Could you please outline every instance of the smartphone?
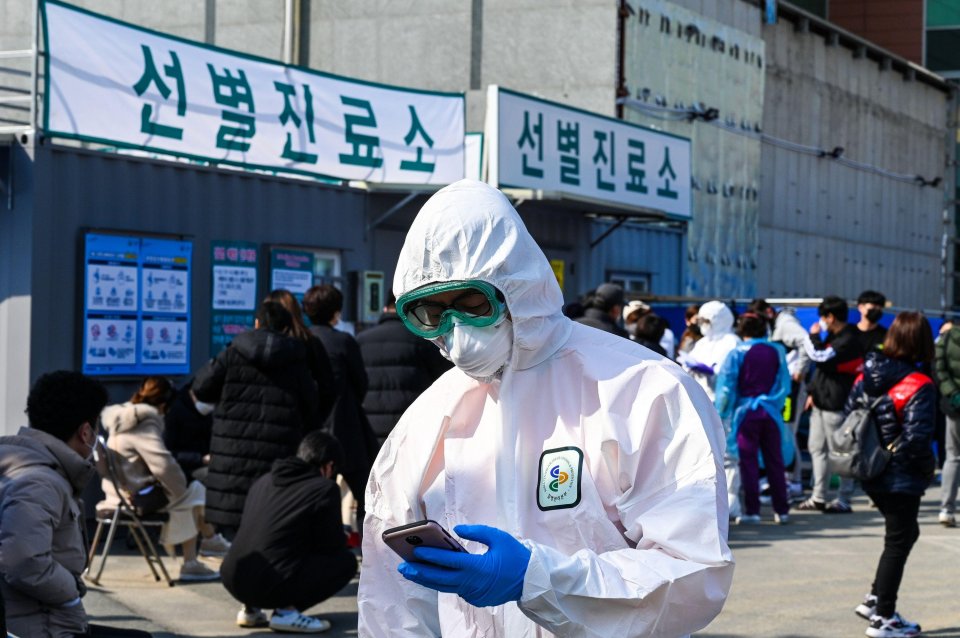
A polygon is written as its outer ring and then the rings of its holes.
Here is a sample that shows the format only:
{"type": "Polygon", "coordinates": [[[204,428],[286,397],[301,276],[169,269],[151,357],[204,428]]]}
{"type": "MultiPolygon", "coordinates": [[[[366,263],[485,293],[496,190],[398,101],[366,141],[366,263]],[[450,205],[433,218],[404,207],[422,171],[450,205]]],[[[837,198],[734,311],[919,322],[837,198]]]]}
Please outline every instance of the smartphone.
{"type": "Polygon", "coordinates": [[[438,523],[432,520],[423,520],[389,529],[382,532],[382,540],[407,562],[418,562],[413,552],[414,548],[421,546],[438,548],[461,552],[466,552],[462,545],[438,523]]]}

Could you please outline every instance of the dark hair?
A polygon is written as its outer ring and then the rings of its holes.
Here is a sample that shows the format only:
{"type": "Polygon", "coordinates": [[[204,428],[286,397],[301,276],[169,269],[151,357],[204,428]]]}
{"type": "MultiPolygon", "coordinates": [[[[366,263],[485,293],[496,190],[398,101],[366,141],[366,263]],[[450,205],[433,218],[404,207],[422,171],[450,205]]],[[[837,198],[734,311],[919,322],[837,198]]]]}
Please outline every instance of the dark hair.
{"type": "Polygon", "coordinates": [[[385,307],[396,307],[396,297],[393,291],[390,291],[385,302],[385,307]]]}
{"type": "Polygon", "coordinates": [[[685,321],[689,322],[692,318],[698,314],[700,306],[696,304],[691,305],[687,306],[684,312],[685,321]]]}
{"type": "Polygon", "coordinates": [[[765,315],[768,310],[772,310],[773,308],[765,299],[760,298],[751,300],[745,311],[754,313],[761,316],[765,315]]]}
{"type": "Polygon", "coordinates": [[[883,345],[883,354],[888,357],[913,363],[931,363],[934,358],[934,344],[931,326],[925,317],[921,313],[906,311],[898,314],[888,330],[883,345]]]}
{"type": "Polygon", "coordinates": [[[341,444],[332,435],[318,430],[314,430],[307,434],[300,443],[297,452],[297,457],[318,469],[322,469],[328,463],[332,461],[335,469],[342,466],[344,455],[341,444]]]}
{"type": "Polygon", "coordinates": [[[256,318],[261,328],[265,328],[288,335],[292,333],[293,329],[293,320],[291,315],[281,303],[268,299],[262,302],[257,312],[256,318]]]}
{"type": "Polygon", "coordinates": [[[140,386],[136,393],[131,397],[130,402],[135,404],[144,403],[160,409],[162,412],[170,404],[175,396],[175,390],[173,385],[167,378],[158,376],[148,376],[142,381],[140,386]]]}
{"type": "Polygon", "coordinates": [[[303,300],[303,308],[312,323],[316,325],[328,325],[338,311],[342,311],[343,303],[343,296],[340,290],[329,284],[325,284],[311,287],[306,293],[303,300]]]}
{"type": "Polygon", "coordinates": [[[753,312],[746,312],[738,318],[736,332],[741,338],[760,338],[765,337],[768,323],[766,319],[762,316],[753,312]]]}
{"type": "Polygon", "coordinates": [[[634,334],[638,339],[642,339],[654,342],[659,342],[663,335],[667,326],[666,321],[662,318],[651,312],[640,317],[634,330],[634,334]]]}
{"type": "Polygon", "coordinates": [[[265,300],[280,303],[287,311],[291,315],[292,325],[290,333],[295,337],[305,341],[309,340],[311,336],[303,320],[299,303],[291,292],[285,289],[277,289],[269,293],[265,300]]]}
{"type": "Polygon", "coordinates": [[[847,302],[838,296],[831,295],[823,298],[822,302],[818,305],[818,317],[824,317],[831,314],[837,321],[845,323],[848,321],[849,309],[847,302]]]}
{"type": "Polygon", "coordinates": [[[73,436],[84,422],[88,422],[95,428],[101,412],[108,401],[107,389],[98,381],[75,371],[56,371],[41,376],[33,385],[28,396],[26,411],[30,426],[47,433],[65,442],[73,436]]]}
{"type": "Polygon", "coordinates": [[[883,308],[886,304],[886,298],[882,293],[872,290],[864,290],[859,296],[857,300],[857,305],[866,304],[872,304],[883,308]]]}

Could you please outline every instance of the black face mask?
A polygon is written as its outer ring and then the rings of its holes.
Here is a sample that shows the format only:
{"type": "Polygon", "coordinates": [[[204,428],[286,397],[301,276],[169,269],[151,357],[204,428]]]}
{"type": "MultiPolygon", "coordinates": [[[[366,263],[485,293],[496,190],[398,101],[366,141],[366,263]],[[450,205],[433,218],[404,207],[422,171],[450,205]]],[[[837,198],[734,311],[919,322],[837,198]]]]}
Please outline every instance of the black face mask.
{"type": "Polygon", "coordinates": [[[881,318],[883,314],[882,308],[873,307],[868,310],[865,315],[866,319],[871,323],[877,323],[881,318]]]}

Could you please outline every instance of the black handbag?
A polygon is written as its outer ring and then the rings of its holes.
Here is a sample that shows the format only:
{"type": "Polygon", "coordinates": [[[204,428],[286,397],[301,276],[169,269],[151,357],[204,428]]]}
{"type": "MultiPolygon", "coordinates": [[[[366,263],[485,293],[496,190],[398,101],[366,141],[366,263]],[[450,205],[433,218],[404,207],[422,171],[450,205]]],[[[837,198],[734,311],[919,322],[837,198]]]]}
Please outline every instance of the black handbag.
{"type": "Polygon", "coordinates": [[[169,499],[159,483],[153,483],[132,494],[130,500],[135,512],[139,516],[143,516],[155,513],[166,507],[169,503],[169,499]]]}

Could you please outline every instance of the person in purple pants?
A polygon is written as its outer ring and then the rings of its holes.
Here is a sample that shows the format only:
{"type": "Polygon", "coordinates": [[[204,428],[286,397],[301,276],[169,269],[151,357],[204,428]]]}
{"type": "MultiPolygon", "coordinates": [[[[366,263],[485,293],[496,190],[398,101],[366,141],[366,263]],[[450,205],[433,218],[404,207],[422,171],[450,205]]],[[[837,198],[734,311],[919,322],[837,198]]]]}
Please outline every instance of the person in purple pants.
{"type": "Polygon", "coordinates": [[[722,418],[730,420],[731,427],[727,442],[729,454],[738,456],[744,495],[744,514],[737,519],[738,524],[760,523],[760,495],[759,484],[760,454],[766,468],[776,522],[781,525],[788,522],[789,503],[784,468],[793,458],[793,444],[782,418],[784,403],[790,391],[791,381],[783,347],[766,339],[766,323],[759,315],[747,312],[738,319],[736,331],[744,341],[728,354],[717,377],[715,405],[722,418]]]}

